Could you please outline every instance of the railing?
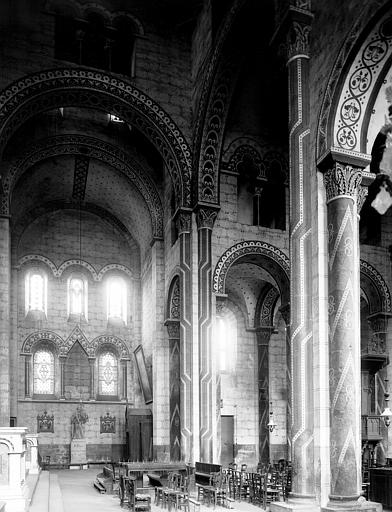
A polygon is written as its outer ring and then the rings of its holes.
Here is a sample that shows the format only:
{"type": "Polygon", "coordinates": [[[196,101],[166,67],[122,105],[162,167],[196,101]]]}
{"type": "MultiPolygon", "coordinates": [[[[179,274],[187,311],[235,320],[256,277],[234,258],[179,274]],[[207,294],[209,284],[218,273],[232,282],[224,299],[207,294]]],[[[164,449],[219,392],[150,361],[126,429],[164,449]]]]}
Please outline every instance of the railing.
{"type": "Polygon", "coordinates": [[[362,415],[361,420],[362,418],[362,440],[377,441],[383,438],[382,434],[381,425],[381,417],[378,415],[362,415]]]}

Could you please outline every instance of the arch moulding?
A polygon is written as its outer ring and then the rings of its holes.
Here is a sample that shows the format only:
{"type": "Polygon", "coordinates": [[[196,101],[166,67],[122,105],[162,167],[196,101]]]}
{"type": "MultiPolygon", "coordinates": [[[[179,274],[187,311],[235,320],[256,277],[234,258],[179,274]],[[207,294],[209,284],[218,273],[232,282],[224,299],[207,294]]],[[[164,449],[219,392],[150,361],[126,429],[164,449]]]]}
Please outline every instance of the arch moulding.
{"type": "Polygon", "coordinates": [[[317,135],[316,154],[319,163],[331,148],[349,156],[362,158],[366,153],[366,138],[369,121],[380,84],[389,69],[392,56],[392,25],[391,14],[387,8],[390,3],[383,0],[379,0],[374,3],[365,6],[351,30],[341,48],[329,78],[320,113],[317,135]],[[369,19],[373,19],[371,29],[367,28],[369,19]],[[356,46],[359,40],[363,40],[359,47],[356,46]],[[378,11],[374,17],[378,6],[378,11]]]}
{"type": "Polygon", "coordinates": [[[289,281],[290,263],[288,257],[279,249],[268,243],[254,240],[238,243],[229,248],[219,259],[215,267],[213,275],[213,290],[216,294],[225,295],[225,285],[226,277],[231,266],[237,261],[248,256],[260,256],[260,261],[264,263],[268,263],[270,268],[268,270],[277,282],[282,300],[282,304],[289,303],[289,281]]]}
{"type": "Polygon", "coordinates": [[[60,68],[36,73],[16,81],[3,90],[0,96],[0,153],[3,151],[10,137],[23,122],[40,112],[56,108],[80,105],[87,108],[93,108],[116,115],[137,128],[154,144],[164,160],[172,178],[178,206],[190,206],[191,198],[191,154],[187,142],[177,126],[167,113],[151,98],[129,83],[102,71],[76,68],[60,68]]]}

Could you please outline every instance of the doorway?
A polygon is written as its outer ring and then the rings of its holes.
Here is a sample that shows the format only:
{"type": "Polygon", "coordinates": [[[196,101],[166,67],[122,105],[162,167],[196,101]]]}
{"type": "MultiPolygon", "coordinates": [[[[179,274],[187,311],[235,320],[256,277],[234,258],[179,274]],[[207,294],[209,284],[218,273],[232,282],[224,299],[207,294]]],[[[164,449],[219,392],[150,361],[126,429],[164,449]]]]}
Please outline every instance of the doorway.
{"type": "Polygon", "coordinates": [[[222,415],[221,418],[221,464],[223,467],[227,467],[229,463],[233,462],[234,458],[234,415],[222,415]]]}

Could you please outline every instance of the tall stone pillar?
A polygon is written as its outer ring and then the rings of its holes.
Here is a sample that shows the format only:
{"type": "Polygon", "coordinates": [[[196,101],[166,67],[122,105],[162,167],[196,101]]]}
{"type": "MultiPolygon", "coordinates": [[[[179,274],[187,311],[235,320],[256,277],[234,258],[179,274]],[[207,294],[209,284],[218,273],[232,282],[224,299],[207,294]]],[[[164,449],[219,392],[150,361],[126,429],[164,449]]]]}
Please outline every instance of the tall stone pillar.
{"type": "Polygon", "coordinates": [[[60,373],[60,400],[65,400],[65,367],[66,357],[62,356],[59,357],[60,373]]]}
{"type": "Polygon", "coordinates": [[[180,209],[176,218],[176,224],[179,236],[180,246],[180,329],[179,337],[180,339],[180,405],[181,447],[181,459],[187,462],[194,462],[193,413],[194,402],[193,397],[193,381],[192,377],[193,365],[193,353],[192,312],[192,249],[191,245],[192,241],[192,214],[191,210],[185,209],[180,209]]]}
{"type": "Polygon", "coordinates": [[[259,461],[266,464],[270,461],[269,432],[267,425],[269,418],[269,344],[271,335],[274,330],[274,326],[263,326],[256,328],[256,330],[258,353],[258,385],[259,407],[259,461]]]}
{"type": "MultiPolygon", "coordinates": [[[[365,197],[360,185],[362,178],[360,168],[342,163],[335,160],[328,165],[324,177],[327,201],[328,247],[328,304],[329,326],[329,388],[330,410],[330,491],[328,504],[323,511],[344,510],[359,510],[358,499],[361,493],[361,404],[360,355],[360,283],[358,213],[365,197]]],[[[361,510],[375,510],[374,506],[360,506],[361,510]]]]}
{"type": "Polygon", "coordinates": [[[0,369],[0,427],[8,427],[10,423],[10,370],[9,351],[10,329],[10,248],[9,217],[1,217],[0,220],[0,369]]]}
{"type": "MultiPolygon", "coordinates": [[[[280,31],[287,53],[288,84],[289,92],[289,133],[290,183],[290,285],[291,289],[290,306],[290,331],[291,415],[291,427],[290,432],[292,468],[292,492],[285,509],[301,510],[315,507],[314,458],[313,342],[312,323],[312,241],[311,232],[313,211],[311,197],[311,181],[312,177],[310,136],[309,41],[310,25],[313,17],[310,11],[310,1],[301,3],[301,8],[291,5],[280,31]]],[[[280,510],[284,507],[272,505],[270,510],[280,510]]]]}
{"type": "Polygon", "coordinates": [[[212,262],[211,239],[213,226],[217,216],[217,209],[213,207],[199,206],[197,212],[198,242],[198,275],[199,309],[198,314],[199,336],[199,364],[200,380],[199,405],[200,427],[200,461],[205,462],[213,462],[213,447],[215,412],[216,402],[214,398],[214,391],[215,385],[213,373],[213,366],[211,344],[212,318],[212,291],[211,284],[212,262]]]}
{"type": "MultiPolygon", "coordinates": [[[[285,343],[286,351],[286,386],[287,400],[286,423],[286,428],[288,434],[291,429],[291,402],[290,404],[292,386],[291,385],[291,359],[290,330],[290,305],[285,303],[280,309],[283,319],[286,325],[286,345],[285,343]]],[[[291,440],[289,434],[287,437],[287,459],[291,461],[291,440]]]]}
{"type": "Polygon", "coordinates": [[[167,320],[165,324],[168,330],[170,359],[169,360],[169,384],[170,392],[169,396],[170,408],[170,460],[175,461],[181,460],[181,405],[180,396],[181,390],[180,381],[180,322],[177,320],[167,320]]]}

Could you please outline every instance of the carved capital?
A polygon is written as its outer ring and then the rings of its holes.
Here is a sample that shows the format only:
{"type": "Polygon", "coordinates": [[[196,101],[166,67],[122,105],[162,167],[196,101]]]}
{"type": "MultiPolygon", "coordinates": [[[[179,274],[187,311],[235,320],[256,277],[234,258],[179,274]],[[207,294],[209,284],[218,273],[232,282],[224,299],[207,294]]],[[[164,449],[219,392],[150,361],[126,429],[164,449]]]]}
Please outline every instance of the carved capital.
{"type": "Polygon", "coordinates": [[[290,60],[294,57],[299,56],[309,56],[309,36],[311,29],[309,25],[297,21],[293,21],[289,29],[287,37],[287,44],[286,48],[287,54],[287,59],[290,60]]]}
{"type": "Polygon", "coordinates": [[[227,298],[227,294],[216,294],[216,315],[218,316],[222,316],[226,303],[227,298]]]}
{"type": "Polygon", "coordinates": [[[256,330],[257,342],[259,346],[268,346],[270,339],[271,335],[274,331],[275,330],[274,326],[262,326],[264,327],[260,327],[256,328],[256,330]]]}
{"type": "Polygon", "coordinates": [[[166,328],[167,326],[168,334],[170,339],[179,339],[180,337],[180,322],[177,320],[168,320],[165,322],[166,328]]]}
{"type": "Polygon", "coordinates": [[[360,212],[368,194],[368,188],[366,187],[361,186],[358,190],[357,201],[357,207],[358,213],[360,212]]]}
{"type": "Polygon", "coordinates": [[[342,196],[350,197],[356,200],[358,199],[358,195],[362,178],[361,170],[359,168],[335,162],[332,168],[326,171],[324,175],[324,181],[326,189],[327,203],[333,199],[342,196]]]}
{"type": "Polygon", "coordinates": [[[212,230],[218,213],[217,209],[212,207],[202,206],[203,207],[198,207],[197,214],[196,213],[197,226],[199,230],[204,228],[212,230]]]}
{"type": "Polygon", "coordinates": [[[290,304],[285,304],[279,308],[279,312],[280,311],[284,321],[285,321],[286,325],[286,326],[290,324],[290,304]]]}
{"type": "Polygon", "coordinates": [[[180,235],[191,232],[192,220],[192,211],[190,210],[180,209],[176,215],[175,221],[177,230],[178,230],[178,234],[180,235]]]}
{"type": "Polygon", "coordinates": [[[289,8],[286,12],[282,12],[279,18],[281,21],[273,39],[274,44],[276,44],[279,53],[289,61],[296,58],[309,58],[309,38],[313,16],[310,10],[310,0],[291,0],[289,8]]]}

